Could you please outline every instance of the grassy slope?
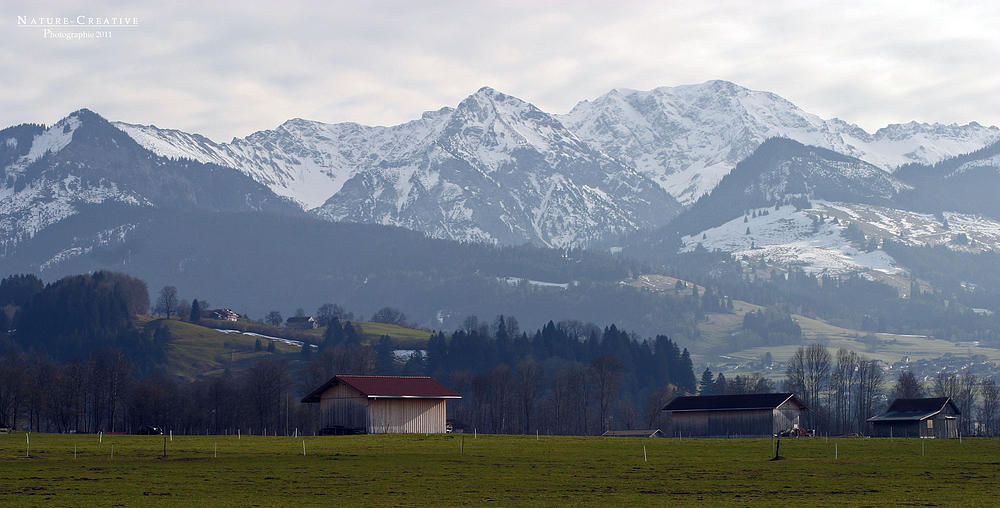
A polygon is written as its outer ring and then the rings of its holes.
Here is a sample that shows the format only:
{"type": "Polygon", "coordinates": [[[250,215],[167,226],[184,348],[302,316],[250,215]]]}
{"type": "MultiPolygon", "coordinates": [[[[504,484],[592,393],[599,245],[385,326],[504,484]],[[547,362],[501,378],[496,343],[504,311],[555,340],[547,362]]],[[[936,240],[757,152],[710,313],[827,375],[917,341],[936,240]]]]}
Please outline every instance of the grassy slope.
{"type": "MultiPolygon", "coordinates": [[[[892,364],[907,356],[912,361],[922,358],[936,358],[948,353],[958,356],[985,355],[992,361],[1000,363],[1000,349],[962,345],[921,336],[909,336],[889,334],[876,334],[883,342],[873,349],[867,344],[859,341],[856,337],[864,337],[868,332],[846,329],[817,320],[798,315],[792,315],[803,331],[803,344],[752,348],[727,352],[724,358],[720,356],[694,354],[693,359],[696,366],[708,363],[712,368],[735,360],[739,363],[761,358],[767,352],[771,352],[775,361],[786,361],[800,345],[815,343],[823,344],[834,350],[841,348],[857,351],[870,358],[882,360],[892,364]]],[[[706,321],[698,324],[703,337],[699,345],[707,349],[724,343],[730,335],[741,328],[744,315],[748,312],[760,310],[764,308],[734,299],[734,312],[726,314],[709,314],[706,321]]],[[[655,292],[672,292],[677,279],[665,276],[647,275],[629,283],[634,286],[645,288],[655,292]]],[[[688,288],[680,291],[680,295],[690,294],[691,283],[687,282],[688,288]]],[[[703,294],[704,288],[699,285],[699,293],[703,294]]]]}
{"type": "MultiPolygon", "coordinates": [[[[190,379],[218,374],[228,367],[235,372],[246,368],[259,358],[271,354],[266,351],[268,339],[261,339],[264,351],[255,351],[256,336],[234,333],[224,333],[208,327],[173,319],[140,317],[139,326],[168,326],[173,337],[168,354],[168,367],[170,372],[183,378],[190,379]]],[[[397,326],[377,323],[357,322],[369,340],[376,340],[383,335],[389,335],[400,348],[424,348],[431,333],[397,326]]],[[[297,360],[301,348],[275,340],[276,352],[288,354],[290,360],[297,360]]],[[[307,331],[318,342],[322,340],[325,328],[307,331]]]]}
{"type": "MultiPolygon", "coordinates": [[[[912,361],[922,358],[938,358],[949,352],[957,356],[986,355],[991,361],[1000,362],[1000,349],[984,347],[970,347],[923,336],[913,336],[882,333],[877,334],[882,343],[873,348],[868,344],[862,342],[856,337],[863,337],[869,333],[839,327],[817,320],[793,314],[793,318],[803,330],[803,344],[820,343],[833,350],[843,348],[856,351],[872,359],[879,359],[891,364],[907,357],[912,361]]],[[[747,312],[761,308],[741,301],[734,301],[736,312],[730,315],[709,315],[709,321],[700,326],[702,331],[710,341],[720,341],[727,335],[736,331],[741,327],[743,315],[747,312]]],[[[760,358],[767,352],[771,352],[775,361],[786,361],[800,345],[789,345],[785,346],[759,347],[726,353],[727,357],[737,358],[739,362],[760,358]]],[[[730,360],[714,357],[699,357],[704,362],[725,363],[730,360]]]]}
{"type": "Polygon", "coordinates": [[[408,435],[293,438],[289,437],[175,436],[171,442],[160,436],[103,436],[31,434],[31,458],[26,458],[25,434],[0,435],[0,503],[4,506],[177,506],[597,506],[888,506],[892,505],[995,506],[1000,490],[996,466],[997,440],[835,439],[783,439],[780,450],[786,460],[770,461],[772,442],[768,439],[697,440],[512,436],[408,435]]]}

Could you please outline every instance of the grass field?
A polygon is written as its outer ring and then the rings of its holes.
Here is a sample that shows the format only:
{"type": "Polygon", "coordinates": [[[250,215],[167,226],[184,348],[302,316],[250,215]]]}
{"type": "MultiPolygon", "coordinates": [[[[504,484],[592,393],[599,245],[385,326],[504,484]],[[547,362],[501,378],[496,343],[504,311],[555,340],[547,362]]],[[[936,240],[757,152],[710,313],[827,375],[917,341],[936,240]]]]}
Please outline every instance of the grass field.
{"type": "Polygon", "coordinates": [[[30,458],[25,434],[0,435],[0,506],[72,507],[109,506],[259,506],[263,507],[360,506],[995,506],[1000,498],[1000,440],[975,440],[791,439],[781,440],[781,460],[771,462],[772,440],[700,440],[507,436],[417,435],[318,437],[178,436],[166,441],[167,458],[163,458],[163,436],[102,436],[30,434],[30,458]]]}
{"type": "MultiPolygon", "coordinates": [[[[226,369],[238,372],[248,367],[255,361],[270,354],[266,349],[270,341],[264,337],[260,339],[265,350],[260,352],[255,349],[255,344],[259,337],[240,333],[225,333],[209,327],[174,319],[155,318],[144,316],[136,322],[141,326],[167,326],[173,337],[169,345],[167,364],[170,372],[184,379],[191,380],[201,377],[221,374],[226,369]]],[[[425,349],[431,332],[380,323],[356,322],[369,342],[374,343],[385,334],[393,338],[394,346],[400,349],[425,349]]],[[[291,361],[298,360],[301,347],[274,340],[276,352],[288,354],[291,361]]],[[[317,343],[322,341],[325,328],[299,332],[317,343]]],[[[280,329],[276,329],[274,336],[280,335],[280,329]]]]}

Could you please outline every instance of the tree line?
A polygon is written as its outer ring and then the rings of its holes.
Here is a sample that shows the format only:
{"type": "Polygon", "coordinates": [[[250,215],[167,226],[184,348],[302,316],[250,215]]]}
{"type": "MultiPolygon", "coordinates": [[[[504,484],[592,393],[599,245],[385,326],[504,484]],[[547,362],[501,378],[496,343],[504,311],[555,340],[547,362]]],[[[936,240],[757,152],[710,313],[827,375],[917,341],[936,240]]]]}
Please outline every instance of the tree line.
{"type": "MultiPolygon", "coordinates": [[[[401,352],[391,336],[370,341],[342,307],[328,303],[316,313],[327,327],[317,349],[305,344],[300,355],[282,354],[274,348],[242,372],[230,372],[207,379],[187,381],[168,374],[164,360],[172,338],[169,327],[156,320],[139,327],[134,318],[150,308],[146,283],[123,274],[105,271],[64,278],[44,286],[35,276],[12,276],[0,282],[4,324],[0,360],[0,426],[57,432],[138,431],[147,426],[157,426],[183,433],[315,430],[318,408],[298,403],[299,399],[335,374],[431,375],[445,382],[465,397],[451,408],[455,418],[484,432],[522,433],[533,430],[565,434],[596,434],[608,429],[648,427],[658,421],[660,407],[673,395],[695,390],[695,380],[689,352],[663,334],[649,340],[611,325],[604,327],[572,320],[552,321],[532,334],[522,330],[514,316],[500,316],[489,322],[470,315],[453,333],[434,332],[426,350],[401,352]],[[52,320],[50,316],[66,316],[72,319],[52,320]]],[[[198,322],[200,302],[178,301],[176,289],[168,285],[160,291],[154,308],[163,313],[198,322]]],[[[394,308],[384,308],[373,316],[389,322],[404,319],[394,308]]]]}
{"type": "Polygon", "coordinates": [[[814,344],[797,349],[788,362],[784,379],[779,386],[758,374],[738,375],[731,379],[720,373],[714,378],[709,368],[703,372],[699,388],[699,395],[720,395],[762,393],[773,393],[779,389],[796,394],[810,410],[801,414],[802,426],[822,434],[845,435],[869,435],[871,430],[868,419],[885,412],[896,399],[931,397],[950,397],[961,413],[960,432],[967,436],[1000,436],[1000,388],[991,377],[980,378],[973,373],[938,372],[931,381],[924,382],[909,371],[900,371],[893,380],[887,374],[884,363],[843,348],[832,354],[825,346],[814,344]]]}

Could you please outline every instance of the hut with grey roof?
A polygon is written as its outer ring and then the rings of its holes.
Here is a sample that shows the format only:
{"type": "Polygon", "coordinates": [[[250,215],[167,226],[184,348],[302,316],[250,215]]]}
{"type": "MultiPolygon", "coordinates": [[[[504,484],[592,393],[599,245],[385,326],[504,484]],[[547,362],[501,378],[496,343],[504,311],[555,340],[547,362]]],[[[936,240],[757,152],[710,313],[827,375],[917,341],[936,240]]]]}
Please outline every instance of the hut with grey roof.
{"type": "Polygon", "coordinates": [[[669,413],[672,417],[674,436],[689,437],[765,437],[798,432],[800,414],[810,409],[797,397],[791,393],[779,393],[777,394],[756,394],[678,397],[664,407],[661,411],[669,413]]]}
{"type": "Polygon", "coordinates": [[[922,398],[896,399],[885,413],[868,419],[872,426],[873,435],[879,437],[957,438],[961,412],[949,397],[938,397],[936,398],[922,398]]]}

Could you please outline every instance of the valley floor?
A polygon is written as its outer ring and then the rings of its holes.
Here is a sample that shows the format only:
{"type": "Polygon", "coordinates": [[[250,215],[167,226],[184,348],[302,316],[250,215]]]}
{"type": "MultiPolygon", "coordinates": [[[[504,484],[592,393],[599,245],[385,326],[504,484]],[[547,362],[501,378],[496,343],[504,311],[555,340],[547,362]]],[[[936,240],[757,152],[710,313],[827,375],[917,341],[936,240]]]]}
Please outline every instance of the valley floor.
{"type": "Polygon", "coordinates": [[[899,505],[994,506],[1000,491],[996,462],[1000,441],[983,439],[946,440],[827,438],[781,439],[779,461],[770,460],[775,443],[768,439],[654,439],[545,436],[410,435],[325,437],[143,436],[30,434],[30,452],[24,434],[0,435],[0,504],[13,507],[170,506],[643,506],[892,506],[899,505]]]}

